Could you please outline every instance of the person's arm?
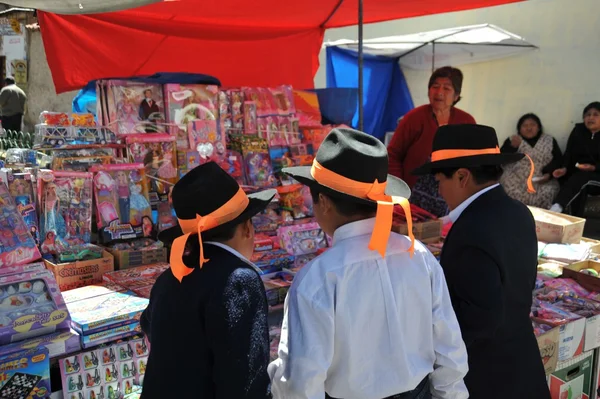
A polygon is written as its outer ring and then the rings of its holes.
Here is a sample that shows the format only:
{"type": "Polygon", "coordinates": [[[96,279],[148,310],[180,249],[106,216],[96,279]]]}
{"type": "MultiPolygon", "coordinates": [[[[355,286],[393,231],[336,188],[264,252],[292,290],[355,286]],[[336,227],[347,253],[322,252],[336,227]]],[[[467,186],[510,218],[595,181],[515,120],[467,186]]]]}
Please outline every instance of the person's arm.
{"type": "Polygon", "coordinates": [[[563,157],[562,152],[556,140],[553,137],[552,159],[542,170],[542,174],[551,174],[557,169],[561,168],[563,164],[563,157]]]}
{"type": "Polygon", "coordinates": [[[467,247],[462,252],[460,258],[454,262],[461,265],[461,277],[452,279],[452,289],[455,299],[453,306],[461,328],[462,336],[467,348],[476,341],[482,339],[488,339],[493,337],[504,318],[503,294],[500,270],[494,260],[485,252],[481,249],[473,247],[467,247]]]}
{"type": "Polygon", "coordinates": [[[501,153],[516,153],[518,149],[512,146],[511,139],[509,138],[507,138],[503,144],[500,150],[501,150],[501,153]]]}
{"type": "Polygon", "coordinates": [[[575,127],[572,131],[570,135],[568,140],[563,159],[563,167],[567,169],[568,172],[572,172],[575,168],[575,156],[574,152],[576,149],[576,142],[577,128],[575,127]]]}
{"type": "Polygon", "coordinates": [[[414,141],[417,133],[411,125],[412,113],[402,118],[388,146],[388,152],[389,168],[388,173],[399,178],[404,178],[403,164],[407,153],[414,141]]]}
{"type": "Polygon", "coordinates": [[[255,270],[240,268],[231,274],[223,291],[216,290],[206,309],[205,323],[209,345],[211,349],[214,363],[212,372],[215,388],[215,398],[224,399],[263,399],[271,397],[267,368],[269,359],[268,307],[264,285],[255,270]]]}
{"type": "Polygon", "coordinates": [[[0,91],[0,110],[4,108],[7,104],[9,100],[10,96],[10,94],[9,90],[3,89],[1,90],[0,91]]]}
{"type": "Polygon", "coordinates": [[[436,358],[433,372],[429,375],[432,396],[436,399],[467,399],[469,395],[463,380],[468,371],[468,358],[465,345],[462,339],[458,322],[450,300],[448,289],[443,271],[435,258],[430,254],[426,260],[431,271],[431,276],[433,328],[433,341],[436,358]]]}
{"type": "Polygon", "coordinates": [[[334,337],[333,296],[324,286],[313,296],[305,292],[294,283],[286,298],[284,308],[284,316],[278,353],[279,358],[269,365],[269,374],[272,380],[272,391],[275,399],[323,399],[325,391],[324,386],[328,370],[333,358],[334,337]]]}

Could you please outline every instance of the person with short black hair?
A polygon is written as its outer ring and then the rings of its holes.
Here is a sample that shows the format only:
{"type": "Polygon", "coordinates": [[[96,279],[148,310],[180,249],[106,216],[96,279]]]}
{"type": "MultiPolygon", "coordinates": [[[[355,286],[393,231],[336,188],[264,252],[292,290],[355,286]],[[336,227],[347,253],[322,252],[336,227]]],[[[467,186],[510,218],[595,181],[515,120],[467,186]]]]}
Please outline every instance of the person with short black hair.
{"type": "MultiPolygon", "coordinates": [[[[418,175],[433,175],[438,180],[440,193],[451,210],[448,217],[453,224],[445,240],[440,260],[450,292],[450,297],[459,322],[469,358],[469,372],[464,379],[471,399],[549,399],[550,395],[537,342],[529,316],[537,272],[537,242],[535,222],[529,209],[522,203],[509,197],[498,182],[503,172],[502,166],[520,161],[526,156],[521,153],[500,153],[495,130],[490,126],[473,125],[447,125],[439,128],[434,139],[431,161],[413,171],[418,175]],[[511,384],[498,384],[497,381],[511,381],[511,384]]],[[[533,191],[532,182],[522,183],[522,190],[533,191]]]]}
{"type": "Polygon", "coordinates": [[[142,315],[140,323],[150,342],[151,350],[143,385],[142,399],[187,398],[270,399],[270,384],[267,368],[269,360],[268,305],[265,290],[258,269],[249,261],[254,249],[254,231],[251,218],[265,208],[276,194],[274,189],[247,196],[237,183],[213,161],[197,167],[186,174],[173,188],[171,198],[179,225],[159,233],[159,240],[171,245],[170,268],[158,278],[151,292],[149,305],[142,315]]]}
{"type": "Polygon", "coordinates": [[[406,399],[465,399],[469,396],[462,380],[467,371],[467,357],[441,268],[431,253],[420,242],[415,242],[409,222],[410,238],[391,232],[393,205],[402,205],[408,221],[412,220],[408,200],[410,190],[404,181],[388,174],[388,160],[386,147],[374,137],[352,129],[334,129],[324,138],[311,167],[285,167],[282,171],[310,188],[316,219],[323,231],[333,237],[333,246],[301,269],[297,274],[286,298],[278,359],[269,365],[273,394],[276,399],[356,398],[367,399],[399,398],[406,399]]]}
{"type": "Polygon", "coordinates": [[[0,119],[2,123],[2,127],[6,130],[18,131],[22,131],[22,120],[25,108],[27,97],[24,91],[16,85],[14,77],[9,76],[5,78],[5,85],[0,91],[0,119]]]}

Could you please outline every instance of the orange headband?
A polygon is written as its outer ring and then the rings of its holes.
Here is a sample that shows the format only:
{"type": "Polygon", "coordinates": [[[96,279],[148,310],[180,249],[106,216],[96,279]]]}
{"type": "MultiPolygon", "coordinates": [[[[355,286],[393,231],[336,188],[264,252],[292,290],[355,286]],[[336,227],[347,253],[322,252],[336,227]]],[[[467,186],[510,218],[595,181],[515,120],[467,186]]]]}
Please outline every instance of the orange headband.
{"type": "Polygon", "coordinates": [[[179,224],[184,234],[173,241],[170,258],[170,264],[173,275],[181,282],[183,278],[191,273],[195,269],[187,267],[184,263],[182,258],[185,250],[185,245],[188,237],[197,233],[200,245],[200,258],[199,265],[201,269],[204,263],[210,260],[203,257],[203,246],[201,233],[233,220],[241,214],[247,207],[249,203],[249,199],[241,187],[238,192],[228,201],[215,211],[205,216],[197,215],[195,219],[178,219],[179,224]]]}
{"type": "MultiPolygon", "coordinates": [[[[500,150],[498,146],[491,148],[476,150],[452,149],[444,150],[440,150],[432,152],[431,157],[431,161],[433,162],[456,158],[474,156],[480,155],[497,154],[501,154],[500,150]]],[[[530,163],[530,173],[527,180],[528,193],[534,193],[536,192],[533,186],[532,179],[534,174],[535,168],[533,161],[529,155],[525,154],[528,159],[530,163]]]]}
{"type": "Polygon", "coordinates": [[[411,241],[411,246],[409,250],[411,257],[414,253],[414,249],[415,241],[412,228],[412,219],[409,202],[406,198],[386,195],[385,190],[387,182],[379,183],[377,180],[372,183],[357,182],[325,168],[314,159],[311,171],[311,175],[319,184],[349,195],[364,199],[369,199],[377,202],[377,209],[375,225],[369,245],[369,249],[378,251],[382,257],[385,257],[389,236],[391,232],[393,217],[393,206],[397,204],[401,205],[404,211],[407,220],[408,234],[411,241]]]}

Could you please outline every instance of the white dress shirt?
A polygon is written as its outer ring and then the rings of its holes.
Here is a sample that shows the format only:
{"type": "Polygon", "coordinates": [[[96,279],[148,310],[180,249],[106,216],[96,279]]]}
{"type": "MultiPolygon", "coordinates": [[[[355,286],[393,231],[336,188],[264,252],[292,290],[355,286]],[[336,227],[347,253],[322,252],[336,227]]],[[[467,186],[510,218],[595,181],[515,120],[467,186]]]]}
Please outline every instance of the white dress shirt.
{"type": "Polygon", "coordinates": [[[298,272],[286,299],[278,354],[279,358],[269,365],[273,394],[275,399],[323,399],[326,392],[333,397],[348,399],[378,399],[412,390],[429,374],[433,397],[441,399],[466,399],[468,395],[463,379],[468,370],[467,355],[457,320],[451,304],[443,271],[431,253],[420,243],[416,243],[413,259],[407,251],[411,244],[407,237],[394,233],[390,237],[385,258],[367,248],[376,220],[368,219],[343,225],[334,232],[333,247],[315,259],[298,272]]]}
{"type": "Polygon", "coordinates": [[[489,191],[501,185],[498,183],[491,186],[485,188],[479,191],[464,201],[458,206],[448,214],[446,218],[450,220],[450,222],[455,223],[458,219],[464,210],[475,200],[480,196],[489,191]]]}

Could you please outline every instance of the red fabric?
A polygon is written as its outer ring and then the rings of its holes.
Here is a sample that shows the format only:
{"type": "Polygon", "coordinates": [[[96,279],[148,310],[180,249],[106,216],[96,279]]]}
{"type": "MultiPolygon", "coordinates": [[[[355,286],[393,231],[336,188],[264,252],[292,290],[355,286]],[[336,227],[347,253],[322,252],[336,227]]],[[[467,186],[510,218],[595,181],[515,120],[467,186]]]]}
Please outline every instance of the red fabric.
{"type": "MultiPolygon", "coordinates": [[[[318,58],[325,28],[347,26],[357,24],[357,0],[305,0],[301,1],[263,0],[258,1],[238,0],[180,0],[154,4],[127,11],[88,15],[59,15],[39,11],[38,16],[48,61],[58,93],[83,87],[88,81],[100,78],[152,74],[156,72],[196,72],[217,76],[225,86],[270,86],[289,83],[298,88],[312,88],[314,75],[318,68],[318,58]]],[[[364,22],[368,23],[517,2],[522,0],[365,0],[364,22]]]]}
{"type": "MultiPolygon", "coordinates": [[[[404,180],[412,189],[418,178],[410,172],[427,162],[431,154],[433,139],[438,128],[438,125],[433,115],[433,111],[430,104],[426,104],[409,111],[401,120],[388,146],[389,168],[389,173],[404,180]]],[[[469,114],[453,106],[448,124],[472,124],[476,123],[474,118],[469,114]]]]}

